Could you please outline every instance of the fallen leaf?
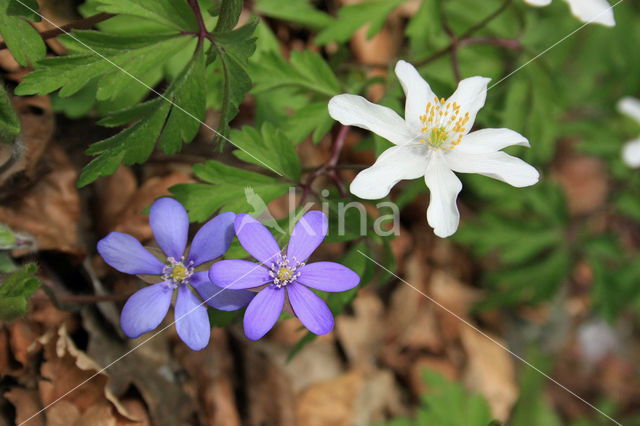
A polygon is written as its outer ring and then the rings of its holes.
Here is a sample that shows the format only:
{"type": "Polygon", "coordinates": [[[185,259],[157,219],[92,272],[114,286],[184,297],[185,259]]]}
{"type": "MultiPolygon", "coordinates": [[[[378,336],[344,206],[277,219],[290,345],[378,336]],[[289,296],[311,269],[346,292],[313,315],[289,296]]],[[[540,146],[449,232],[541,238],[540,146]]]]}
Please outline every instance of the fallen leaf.
{"type": "Polygon", "coordinates": [[[80,254],[84,252],[84,248],[80,246],[78,224],[80,216],[80,203],[76,183],[77,174],[64,151],[56,145],[52,145],[47,149],[46,162],[49,171],[32,186],[21,194],[19,198],[11,200],[0,206],[0,221],[16,231],[29,234],[35,238],[38,250],[56,250],[73,254],[80,254]]]}
{"type": "Polygon", "coordinates": [[[354,424],[358,397],[363,385],[363,373],[356,369],[337,378],[312,385],[300,393],[296,398],[296,412],[297,424],[301,426],[322,426],[326,425],[339,426],[349,426],[354,424]]]}
{"type": "MultiPolygon", "coordinates": [[[[503,422],[508,419],[510,411],[518,398],[519,392],[516,382],[515,371],[511,355],[506,351],[476,331],[468,327],[462,327],[460,335],[462,344],[467,355],[467,362],[463,379],[465,384],[472,390],[480,393],[487,399],[493,416],[503,422]]],[[[497,336],[491,336],[494,340],[501,341],[497,336]]]]}

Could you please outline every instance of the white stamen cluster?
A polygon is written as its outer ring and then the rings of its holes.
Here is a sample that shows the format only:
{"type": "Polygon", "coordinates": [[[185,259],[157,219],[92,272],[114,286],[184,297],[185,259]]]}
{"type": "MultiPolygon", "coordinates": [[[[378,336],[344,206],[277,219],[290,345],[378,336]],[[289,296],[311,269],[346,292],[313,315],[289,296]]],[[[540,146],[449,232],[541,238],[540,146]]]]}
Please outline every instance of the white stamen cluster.
{"type": "Polygon", "coordinates": [[[163,271],[162,279],[168,281],[173,288],[174,288],[183,283],[188,283],[190,278],[194,272],[193,261],[190,261],[188,265],[184,265],[184,256],[178,261],[172,257],[168,257],[167,260],[169,264],[164,266],[163,271]]]}
{"type": "Polygon", "coordinates": [[[269,273],[270,277],[273,279],[273,284],[278,288],[284,287],[295,280],[300,276],[299,268],[303,267],[305,262],[298,262],[294,256],[290,261],[286,255],[279,255],[277,261],[272,263],[269,273]]]}

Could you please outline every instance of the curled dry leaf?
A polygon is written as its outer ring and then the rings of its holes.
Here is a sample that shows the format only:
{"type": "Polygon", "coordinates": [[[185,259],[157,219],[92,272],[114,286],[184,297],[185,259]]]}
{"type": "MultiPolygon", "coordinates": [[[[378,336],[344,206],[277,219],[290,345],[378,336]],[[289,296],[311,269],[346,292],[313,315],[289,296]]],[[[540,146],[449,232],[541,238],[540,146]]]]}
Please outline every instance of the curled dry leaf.
{"type": "Polygon", "coordinates": [[[44,349],[44,361],[41,367],[42,379],[39,383],[39,395],[43,406],[47,406],[55,401],[60,400],[46,410],[47,424],[64,424],[54,423],[68,414],[72,420],[75,412],[79,415],[77,424],[102,424],[93,422],[87,423],[82,423],[81,419],[89,418],[94,419],[99,415],[108,420],[111,416],[122,424],[135,424],[137,419],[133,418],[107,387],[109,377],[94,360],[78,348],[68,334],[64,324],[56,331],[52,330],[37,340],[44,349]],[[79,388],[74,389],[80,384],[86,381],[79,388]]]}
{"type": "Polygon", "coordinates": [[[56,145],[50,145],[46,152],[46,164],[49,171],[34,184],[17,198],[9,201],[0,206],[0,221],[17,231],[29,234],[35,238],[39,250],[56,250],[74,254],[80,254],[84,252],[84,248],[80,246],[78,226],[80,215],[80,203],[77,189],[75,184],[77,176],[76,171],[63,150],[56,145]]]}

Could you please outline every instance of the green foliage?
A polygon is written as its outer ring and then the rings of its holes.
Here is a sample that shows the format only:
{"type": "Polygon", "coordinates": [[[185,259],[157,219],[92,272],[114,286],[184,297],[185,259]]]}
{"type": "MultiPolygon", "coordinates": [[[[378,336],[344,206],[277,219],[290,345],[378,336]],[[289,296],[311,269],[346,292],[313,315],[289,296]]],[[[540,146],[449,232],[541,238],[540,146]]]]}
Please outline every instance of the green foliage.
{"type": "Polygon", "coordinates": [[[564,197],[560,188],[542,183],[530,189],[522,190],[517,198],[512,197],[517,190],[500,186],[497,182],[490,186],[482,176],[471,180],[477,187],[486,188],[497,186],[497,193],[486,193],[485,196],[492,196],[491,206],[484,209],[475,221],[464,224],[454,238],[457,241],[469,245],[475,254],[481,256],[493,255],[497,257],[499,267],[489,271],[485,279],[492,291],[481,307],[502,306],[521,303],[537,303],[550,297],[564,281],[571,267],[571,251],[567,239],[567,225],[568,221],[564,197]]]}
{"type": "Polygon", "coordinates": [[[344,6],[339,9],[337,19],[324,27],[318,34],[314,41],[317,45],[324,45],[330,42],[345,42],[360,28],[369,23],[366,37],[370,38],[380,31],[391,11],[407,0],[369,0],[361,3],[348,5],[344,6]]]}
{"type": "Polygon", "coordinates": [[[3,281],[0,285],[0,321],[9,322],[14,320],[26,313],[28,306],[28,300],[39,286],[39,282],[34,276],[36,272],[37,268],[35,264],[28,264],[23,267],[6,278],[3,281]]]}
{"type": "Polygon", "coordinates": [[[454,426],[486,426],[493,423],[488,404],[482,396],[468,393],[460,384],[449,381],[436,371],[423,370],[423,380],[429,391],[422,395],[420,407],[414,419],[400,418],[394,419],[384,424],[384,426],[406,426],[431,425],[454,426]]]}
{"type": "Polygon", "coordinates": [[[240,149],[233,152],[235,156],[246,162],[251,163],[264,167],[277,174],[288,178],[294,182],[299,182],[301,171],[300,163],[294,147],[284,134],[269,123],[264,123],[259,134],[256,129],[246,126],[239,131],[232,131],[231,136],[235,146],[240,149]]]}
{"type": "Polygon", "coordinates": [[[36,0],[21,0],[23,5],[15,0],[0,0],[0,33],[16,61],[21,65],[26,66],[30,63],[34,63],[43,58],[46,53],[46,47],[43,40],[35,29],[26,21],[40,21],[40,17],[36,12],[40,9],[36,0]]]}
{"type": "Polygon", "coordinates": [[[144,162],[156,146],[168,154],[175,153],[194,138],[203,119],[209,90],[214,91],[220,102],[221,118],[217,134],[223,136],[229,132],[228,122],[237,114],[238,107],[251,87],[251,81],[246,71],[247,60],[255,51],[255,19],[235,30],[242,6],[240,0],[225,0],[217,11],[219,15],[213,31],[205,36],[201,32],[194,12],[186,1],[172,1],[92,0],[90,6],[92,12],[105,12],[118,15],[115,19],[125,23],[124,28],[103,23],[100,31],[73,31],[71,36],[61,37],[71,52],[68,56],[44,59],[38,62],[35,71],[25,77],[16,90],[18,95],[57,93],[54,102],[55,107],[77,117],[97,105],[105,115],[100,123],[106,126],[130,126],[114,136],[93,144],[86,153],[97,156],[83,171],[78,182],[79,186],[87,185],[99,177],[113,173],[121,162],[128,165],[144,162]],[[153,89],[164,77],[170,81],[163,93],[153,89]],[[149,28],[127,27],[133,22],[149,22],[149,28]],[[156,96],[139,104],[151,92],[156,96]],[[206,74],[211,76],[208,88],[206,74]]]}
{"type": "Polygon", "coordinates": [[[4,87],[0,87],[0,144],[5,143],[12,143],[20,132],[20,123],[11,101],[4,87]]]}
{"type": "Polygon", "coordinates": [[[258,0],[255,7],[258,12],[267,16],[291,22],[297,23],[316,30],[325,27],[333,21],[332,17],[324,12],[318,10],[312,6],[309,0],[258,0]]]}
{"type": "Polygon", "coordinates": [[[310,50],[291,52],[290,62],[285,61],[278,53],[268,52],[263,55],[259,64],[251,64],[250,71],[255,85],[252,92],[257,93],[274,88],[286,86],[293,86],[308,92],[315,92],[330,97],[340,93],[340,85],[332,70],[319,54],[310,50]]]}
{"type": "Polygon", "coordinates": [[[182,203],[188,211],[191,220],[201,222],[207,220],[217,211],[252,212],[255,208],[251,205],[255,203],[267,203],[287,192],[289,188],[289,184],[278,179],[261,174],[228,166],[216,161],[211,160],[201,164],[193,165],[193,171],[197,177],[207,183],[203,184],[181,184],[174,186],[170,189],[176,199],[182,203]]]}
{"type": "Polygon", "coordinates": [[[200,122],[204,118],[205,98],[199,80],[204,76],[204,55],[200,50],[180,75],[167,90],[163,96],[123,111],[118,112],[106,119],[110,125],[121,124],[121,120],[141,117],[138,122],[117,135],[92,145],[85,153],[98,156],[83,171],[78,180],[78,186],[83,187],[100,176],[105,176],[114,173],[121,162],[128,165],[145,161],[151,153],[156,144],[168,154],[179,151],[183,141],[190,141],[198,131],[200,122]]]}

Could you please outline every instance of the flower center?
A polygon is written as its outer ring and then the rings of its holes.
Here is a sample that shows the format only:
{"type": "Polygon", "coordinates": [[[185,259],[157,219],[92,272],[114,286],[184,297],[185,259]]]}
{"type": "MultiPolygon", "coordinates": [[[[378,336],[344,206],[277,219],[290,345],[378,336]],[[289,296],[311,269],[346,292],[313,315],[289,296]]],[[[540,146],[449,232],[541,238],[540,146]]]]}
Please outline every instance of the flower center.
{"type": "Polygon", "coordinates": [[[445,102],[444,98],[439,99],[435,97],[433,102],[429,102],[426,107],[425,114],[419,117],[423,126],[421,130],[423,137],[419,142],[428,144],[429,149],[450,151],[461,142],[466,128],[464,127],[469,120],[469,112],[465,113],[463,117],[460,113],[460,106],[455,102],[445,102]]]}
{"type": "Polygon", "coordinates": [[[187,265],[184,264],[184,258],[178,261],[172,257],[170,257],[166,260],[170,263],[163,268],[163,279],[171,282],[174,287],[178,286],[180,284],[189,282],[189,278],[193,275],[195,269],[191,266],[193,263],[192,261],[187,265]]]}
{"type": "Polygon", "coordinates": [[[284,287],[299,277],[301,273],[297,270],[305,264],[297,261],[295,257],[289,260],[286,255],[278,256],[277,261],[272,263],[269,273],[270,277],[273,278],[273,284],[278,288],[284,287]]]}

